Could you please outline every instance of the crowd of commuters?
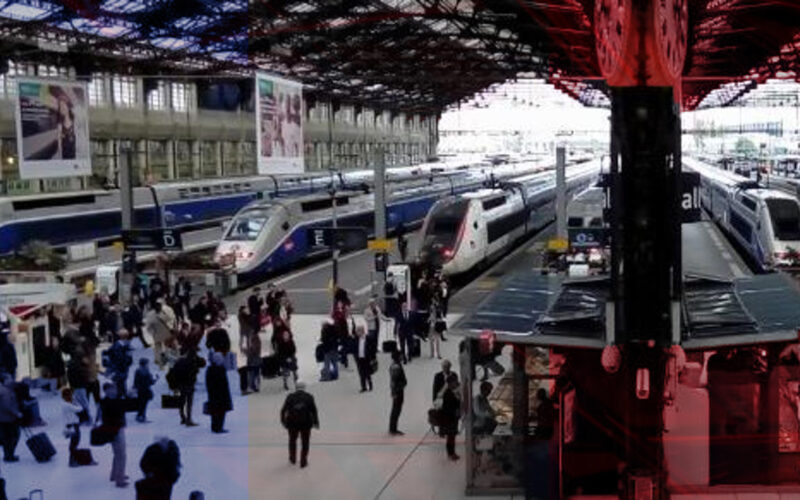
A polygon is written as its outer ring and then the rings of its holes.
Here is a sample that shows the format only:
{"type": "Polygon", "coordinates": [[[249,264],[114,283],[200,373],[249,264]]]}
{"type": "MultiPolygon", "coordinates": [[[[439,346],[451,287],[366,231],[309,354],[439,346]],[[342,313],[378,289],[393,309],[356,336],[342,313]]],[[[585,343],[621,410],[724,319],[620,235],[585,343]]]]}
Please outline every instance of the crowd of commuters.
{"type": "MultiPolygon", "coordinates": [[[[88,449],[80,449],[82,426],[92,427],[90,434],[92,445],[111,444],[113,455],[109,479],[122,489],[130,484],[126,471],[126,412],[135,413],[136,423],[147,424],[147,407],[155,396],[153,387],[162,374],[173,394],[162,395],[162,408],[177,408],[181,426],[196,427],[193,396],[202,370],[208,397],[202,406],[214,434],[225,433],[225,416],[234,409],[228,378],[230,372],[238,371],[242,396],[260,392],[262,376],[282,379],[284,390],[290,391],[280,413],[280,422],[288,432],[289,462],[297,463],[297,439],[301,439],[300,466],[307,467],[311,429],[320,425],[315,400],[298,376],[298,354],[292,325],[293,307],[286,292],[270,283],[264,291],[254,287],[235,313],[239,332],[238,355],[232,351],[225,303],[211,292],[194,294],[191,283],[182,276],[172,288],[159,277],[136,276],[129,301],[121,304],[104,293],[95,294],[91,307],[81,305],[61,317],[49,312],[50,342],[42,354],[45,375],[52,390],[61,390],[64,435],[69,441],[69,466],[97,465],[88,449]],[[133,340],[152,351],[153,368],[149,357],[134,349],[133,340]],[[261,338],[271,330],[268,346],[261,338]]],[[[421,343],[428,342],[430,358],[442,359],[441,342],[446,341],[449,292],[447,280],[437,273],[423,271],[411,287],[410,301],[390,275],[383,290],[383,308],[377,297],[370,299],[358,318],[347,290],[336,288],[330,316],[322,323],[315,355],[321,366],[320,381],[337,381],[340,365],[347,369],[354,362],[362,394],[374,390],[373,377],[379,368],[378,352],[388,353],[391,360],[388,368],[391,405],[388,430],[391,435],[404,435],[399,427],[408,381],[404,366],[421,356],[421,343]]],[[[14,461],[21,426],[34,425],[39,413],[16,381],[16,355],[8,340],[8,319],[0,317],[0,436],[6,461],[14,461]]],[[[437,431],[445,439],[447,455],[456,461],[455,440],[465,406],[465,392],[447,359],[433,380],[432,403],[437,431]]],[[[170,492],[179,475],[179,455],[174,442],[162,438],[147,449],[140,465],[146,478],[136,483],[138,498],[170,498],[144,495],[152,491],[170,492]],[[172,465],[165,469],[156,465],[164,461],[172,465]]],[[[492,387],[486,382],[474,402],[477,431],[492,432],[495,418],[487,399],[492,387]]]]}

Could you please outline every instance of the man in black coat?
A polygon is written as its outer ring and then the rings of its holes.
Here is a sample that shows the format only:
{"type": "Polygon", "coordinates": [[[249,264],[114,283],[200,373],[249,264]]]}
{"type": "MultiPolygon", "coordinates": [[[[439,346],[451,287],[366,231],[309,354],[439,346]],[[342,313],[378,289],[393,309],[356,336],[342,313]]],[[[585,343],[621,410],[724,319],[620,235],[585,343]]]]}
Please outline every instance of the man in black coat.
{"type": "Polygon", "coordinates": [[[281,410],[280,416],[282,425],[287,429],[289,438],[289,460],[291,464],[296,464],[296,444],[298,435],[301,439],[301,453],[300,468],[307,467],[310,441],[310,433],[312,427],[319,429],[319,423],[317,410],[313,396],[305,391],[305,383],[301,381],[295,381],[296,391],[288,395],[281,410]]]}
{"type": "Polygon", "coordinates": [[[442,370],[434,375],[433,384],[432,400],[435,401],[446,384],[448,376],[452,373],[451,368],[451,362],[448,360],[443,360],[441,364],[442,370]]]}
{"type": "Polygon", "coordinates": [[[412,315],[408,310],[408,307],[406,303],[402,303],[401,310],[396,319],[396,325],[398,336],[398,346],[403,364],[405,364],[411,360],[411,344],[415,332],[414,319],[412,315]]]}
{"type": "Polygon", "coordinates": [[[225,417],[226,413],[233,410],[232,402],[223,355],[218,352],[214,352],[211,357],[211,362],[206,371],[206,384],[208,395],[207,412],[211,418],[211,431],[216,434],[227,432],[224,428],[225,417]]]}
{"type": "Polygon", "coordinates": [[[398,422],[404,400],[404,390],[407,384],[407,380],[401,362],[401,353],[398,351],[393,351],[391,355],[393,362],[389,369],[390,375],[390,386],[392,401],[392,406],[390,416],[389,433],[392,435],[403,435],[404,433],[398,429],[398,422]]]}

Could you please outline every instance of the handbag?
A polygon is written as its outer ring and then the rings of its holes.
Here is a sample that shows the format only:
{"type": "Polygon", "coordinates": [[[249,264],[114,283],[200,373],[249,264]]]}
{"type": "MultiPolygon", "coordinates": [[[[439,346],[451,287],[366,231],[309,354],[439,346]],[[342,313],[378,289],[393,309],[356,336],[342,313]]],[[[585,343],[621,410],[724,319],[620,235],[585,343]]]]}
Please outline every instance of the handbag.
{"type": "Polygon", "coordinates": [[[116,438],[117,431],[103,425],[95,427],[91,429],[90,436],[90,444],[93,446],[102,446],[111,442],[116,438]]]}
{"type": "Polygon", "coordinates": [[[181,406],[181,397],[177,395],[169,394],[162,394],[161,401],[162,405],[162,409],[179,409],[181,406]]]}
{"type": "Polygon", "coordinates": [[[79,423],[82,424],[86,423],[90,421],[90,416],[88,410],[84,409],[77,413],[77,415],[79,419],[79,423]]]}
{"type": "Polygon", "coordinates": [[[211,413],[210,414],[209,402],[204,402],[202,408],[202,413],[205,415],[210,415],[211,413]]]}
{"type": "Polygon", "coordinates": [[[325,351],[324,347],[322,343],[320,343],[316,346],[315,353],[315,358],[317,363],[321,363],[324,361],[325,351]]]}

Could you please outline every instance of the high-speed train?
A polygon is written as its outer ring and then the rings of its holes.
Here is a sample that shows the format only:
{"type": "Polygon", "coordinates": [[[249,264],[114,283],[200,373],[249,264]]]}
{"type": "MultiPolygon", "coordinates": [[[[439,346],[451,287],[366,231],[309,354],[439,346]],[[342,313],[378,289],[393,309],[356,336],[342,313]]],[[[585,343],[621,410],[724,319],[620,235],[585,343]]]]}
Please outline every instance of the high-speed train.
{"type": "MultiPolygon", "coordinates": [[[[160,223],[155,201],[161,206],[165,226],[169,227],[196,228],[226,220],[253,200],[278,198],[327,191],[332,183],[330,174],[321,173],[290,176],[265,176],[161,183],[154,185],[152,190],[146,187],[134,188],[135,227],[155,227],[160,223]]],[[[120,194],[118,189],[77,192],[0,197],[0,255],[16,251],[31,240],[45,241],[55,248],[89,241],[108,242],[119,237],[121,224],[120,194]]],[[[481,170],[489,166],[476,159],[451,158],[446,161],[387,169],[386,178],[389,183],[436,177],[459,177],[471,170],[481,170]]],[[[372,185],[372,169],[338,173],[332,178],[338,189],[368,187],[372,185]]]]}
{"type": "Polygon", "coordinates": [[[730,172],[715,168],[693,159],[684,157],[683,161],[685,166],[701,175],[701,204],[716,222],[737,241],[755,262],[764,270],[793,264],[791,256],[796,251],[800,251],[800,205],[796,197],[780,191],[761,187],[758,183],[730,172]]]}
{"type": "MultiPolygon", "coordinates": [[[[227,226],[215,253],[215,260],[221,263],[234,264],[240,282],[250,283],[280,271],[292,268],[297,262],[329,252],[309,243],[309,234],[312,229],[332,226],[333,202],[329,193],[290,198],[255,201],[239,211],[227,226]]],[[[423,220],[431,206],[440,198],[481,188],[486,183],[553,168],[538,162],[522,163],[494,168],[490,174],[480,171],[467,171],[464,175],[398,183],[387,195],[386,212],[387,230],[392,231],[402,224],[407,227],[417,225],[423,220]]],[[[361,227],[370,235],[374,229],[374,199],[371,193],[344,191],[336,194],[337,222],[338,227],[361,227]]]]}
{"type": "MultiPolygon", "coordinates": [[[[553,170],[518,178],[499,189],[488,189],[451,196],[438,201],[431,209],[423,224],[422,239],[418,254],[418,261],[425,266],[440,268],[445,275],[455,275],[464,273],[480,265],[490,262],[510,250],[519,239],[528,234],[541,229],[555,218],[556,179],[553,170]]],[[[590,184],[600,171],[600,160],[593,160],[567,168],[567,199],[590,184]]]]}

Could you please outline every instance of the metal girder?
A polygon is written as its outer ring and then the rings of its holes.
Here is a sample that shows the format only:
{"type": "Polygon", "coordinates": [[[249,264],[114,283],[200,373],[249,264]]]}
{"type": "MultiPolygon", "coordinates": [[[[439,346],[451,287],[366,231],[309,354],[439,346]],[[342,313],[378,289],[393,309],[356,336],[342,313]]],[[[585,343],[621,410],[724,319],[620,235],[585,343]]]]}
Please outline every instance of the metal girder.
{"type": "MultiPolygon", "coordinates": [[[[564,80],[560,87],[583,102],[598,103],[605,88],[592,78],[599,74],[594,45],[593,22],[594,0],[96,0],[0,0],[0,35],[13,50],[5,51],[10,58],[68,63],[76,58],[101,58],[103,67],[140,74],[175,73],[181,74],[216,73],[247,75],[260,68],[300,79],[321,95],[328,91],[338,99],[405,109],[443,107],[473,95],[487,86],[520,73],[531,73],[553,81],[564,80]],[[43,49],[37,41],[45,37],[61,40],[67,52],[43,49]],[[20,6],[11,13],[3,13],[7,6],[20,6]]],[[[691,109],[725,81],[699,81],[704,77],[724,72],[757,80],[778,74],[796,74],[800,3],[786,0],[693,0],[689,2],[690,38],[683,89],[684,108],[691,109]]]]}

